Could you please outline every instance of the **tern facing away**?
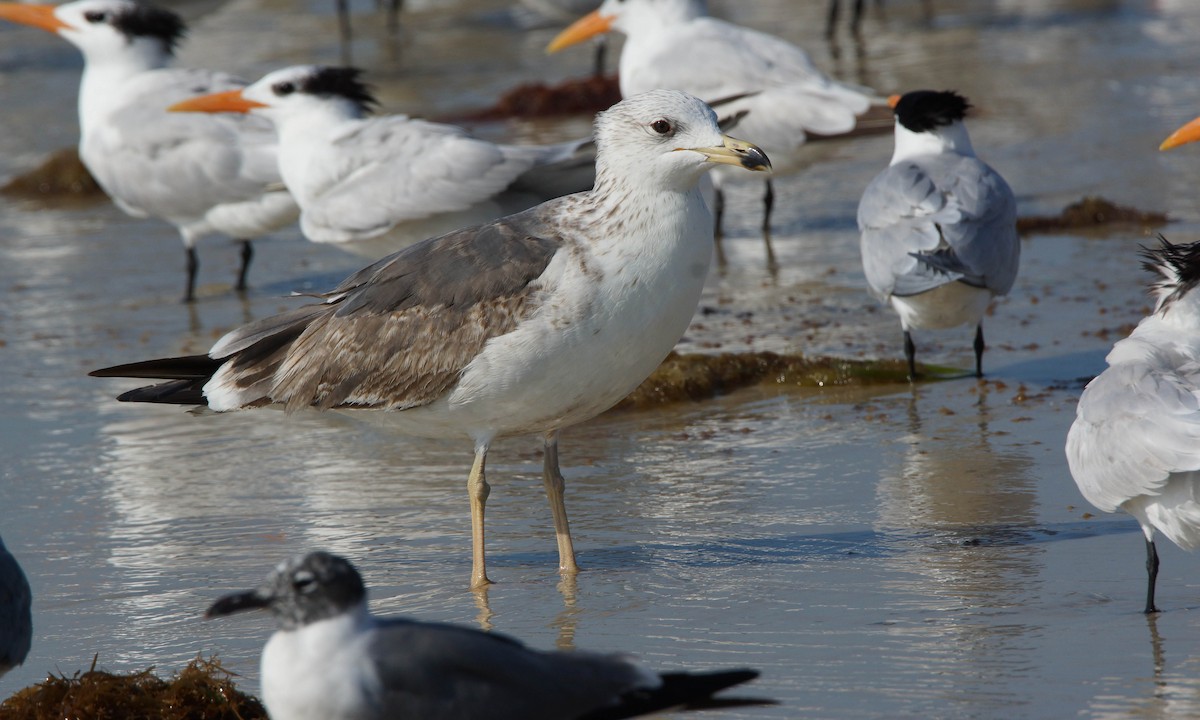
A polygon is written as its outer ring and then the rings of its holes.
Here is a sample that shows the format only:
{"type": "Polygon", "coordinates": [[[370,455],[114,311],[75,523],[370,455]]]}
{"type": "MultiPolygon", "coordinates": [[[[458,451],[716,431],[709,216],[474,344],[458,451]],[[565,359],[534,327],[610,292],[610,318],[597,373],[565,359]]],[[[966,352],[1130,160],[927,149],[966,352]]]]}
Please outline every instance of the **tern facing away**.
{"type": "Polygon", "coordinates": [[[221,233],[241,242],[241,260],[236,287],[245,290],[247,270],[253,254],[250,240],[295,222],[299,210],[282,183],[277,167],[275,132],[265,120],[232,116],[177,115],[165,112],[169,105],[198,93],[234,89],[245,83],[227,74],[204,70],[171,68],[175,47],[185,32],[183,20],[173,12],[129,0],[80,0],[57,6],[0,2],[0,18],[50,31],[77,46],[86,60],[79,92],[80,159],[118,207],[136,217],[158,217],[178,227],[186,251],[187,277],[184,301],[193,301],[198,264],[195,243],[208,234],[221,233]]]}
{"type": "Polygon", "coordinates": [[[27,578],[19,564],[0,539],[0,677],[5,674],[14,667],[23,663],[31,647],[32,636],[31,591],[27,578]]]}
{"type": "Polygon", "coordinates": [[[541,652],[502,635],[443,623],[425,623],[402,617],[378,618],[367,609],[366,590],[358,571],[346,560],[322,551],[283,560],[259,588],[218,598],[204,615],[209,618],[266,607],[275,617],[279,627],[263,649],[262,668],[263,703],[272,720],[380,720],[403,717],[430,720],[613,720],[673,709],[703,709],[775,704],[770,701],[712,697],[720,691],[759,677],[755,670],[656,674],[622,656],[583,652],[541,652]]]}
{"type": "Polygon", "coordinates": [[[1068,433],[1066,451],[1070,471],[1084,498],[1105,513],[1121,509],[1136,517],[1145,537],[1148,581],[1144,612],[1156,613],[1155,592],[1159,560],[1153,537],[1157,530],[1181,548],[1191,550],[1200,545],[1200,292],[1200,243],[1173,245],[1160,236],[1160,246],[1143,250],[1144,267],[1157,277],[1150,287],[1156,301],[1153,313],[1143,319],[1128,337],[1116,343],[1106,359],[1109,367],[1087,385],[1079,400],[1076,418],[1068,433]]]}
{"type": "Polygon", "coordinates": [[[895,115],[895,149],[889,166],[874,178],[863,193],[857,212],[864,272],[871,293],[894,308],[900,316],[910,380],[917,377],[912,329],[942,329],[975,324],[975,375],[981,378],[984,343],[981,320],[993,297],[1007,294],[1015,282],[1019,262],[1020,246],[1016,228],[1016,202],[1012,190],[998,173],[976,157],[963,120],[970,104],[957,93],[922,90],[890,99],[895,115]]]}
{"type": "Polygon", "coordinates": [[[617,720],[670,709],[690,710],[772,704],[769,700],[713,697],[718,691],[755,679],[759,672],[745,669],[697,673],[655,673],[637,665],[627,657],[581,651],[538,651],[506,636],[450,624],[424,622],[401,617],[380,618],[369,613],[362,577],[348,560],[323,552],[315,552],[280,563],[261,588],[220,597],[205,613],[210,618],[252,609],[269,609],[279,626],[265,645],[261,659],[261,694],[271,720],[382,720],[402,717],[430,720],[617,720]]]}
{"type": "MultiPolygon", "coordinates": [[[[404,115],[369,116],[377,101],[356,68],[301,65],[272,72],[247,87],[193,98],[171,106],[172,111],[223,113],[248,113],[272,121],[279,135],[279,172],[301,208],[301,230],[310,241],[328,243],[361,241],[383,235],[399,224],[443,215],[432,232],[443,232],[463,226],[460,214],[506,190],[536,166],[568,161],[583,142],[549,146],[500,145],[473,137],[460,127],[410,118],[404,115]]],[[[494,218],[501,212],[492,212],[476,221],[494,218]]],[[[430,230],[430,223],[421,223],[417,229],[430,230]]]]}
{"type": "MultiPolygon", "coordinates": [[[[653,89],[672,89],[685,91],[710,103],[722,118],[722,127],[732,127],[739,136],[751,138],[772,158],[774,174],[796,171],[801,161],[800,151],[810,134],[829,136],[850,133],[873,104],[882,106],[883,100],[870,90],[834,81],[818,69],[804,50],[777,37],[710,17],[704,0],[608,0],[559,34],[546,49],[552,53],[594,36],[616,30],[626,36],[619,60],[619,82],[624,98],[653,89]]],[[[765,184],[763,230],[768,233],[775,195],[770,178],[765,184]]],[[[714,173],[718,233],[724,200],[719,186],[729,173],[714,173]]]]}
{"type": "Polygon", "coordinates": [[[277,404],[289,410],[310,408],[372,413],[369,418],[419,437],[465,436],[474,441],[475,459],[468,479],[473,547],[472,587],[487,585],[484,556],[485,459],[491,443],[499,437],[540,432],[545,440],[543,479],[553,513],[562,572],[573,573],[577,568],[565,509],[557,440],[560,429],[590,419],[619,402],[659,365],[688,327],[699,301],[712,256],[713,219],[697,184],[712,164],[733,164],[752,170],[769,170],[769,161],[759,148],[721,135],[714,112],[700,100],[679,91],[654,91],[625,100],[596,116],[596,183],[593,190],[551,200],[521,213],[417,243],[354,274],[314,303],[235,329],[219,340],[207,355],[148,361],[94,371],[91,375],[164,379],[170,382],[130,391],[119,400],[206,405],[217,412],[277,404]]]}

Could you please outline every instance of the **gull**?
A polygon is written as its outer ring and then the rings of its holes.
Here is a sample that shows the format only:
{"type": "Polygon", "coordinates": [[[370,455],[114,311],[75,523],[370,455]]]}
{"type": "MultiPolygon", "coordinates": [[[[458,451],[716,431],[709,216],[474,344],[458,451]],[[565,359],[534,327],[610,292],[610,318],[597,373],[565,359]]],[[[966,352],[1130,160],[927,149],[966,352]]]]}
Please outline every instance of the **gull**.
{"type": "Polygon", "coordinates": [[[75,45],[83,53],[85,64],[79,93],[80,159],[117,206],[135,217],[157,217],[176,226],[183,240],[188,268],[184,301],[193,301],[198,262],[195,246],[200,237],[220,232],[241,243],[241,260],[236,287],[245,290],[247,270],[253,254],[250,240],[293,223],[299,211],[280,180],[276,164],[276,138],[268,122],[259,119],[168,114],[164,110],[175,102],[197,94],[240,87],[245,84],[232,76],[207,70],[171,68],[175,47],[186,31],[182,19],[171,11],[127,0],[80,0],[57,6],[0,3],[0,18],[50,31],[75,45]]]}
{"type": "Polygon", "coordinates": [[[27,579],[19,564],[0,539],[0,677],[5,674],[14,667],[23,663],[31,647],[32,631],[31,606],[31,590],[27,579]]]}
{"type": "Polygon", "coordinates": [[[301,210],[301,230],[308,239],[326,244],[361,241],[386,234],[398,224],[438,217],[443,231],[462,226],[456,215],[487,202],[516,183],[533,168],[570,161],[583,142],[546,146],[500,145],[473,137],[459,127],[411,118],[405,115],[369,116],[377,101],[356,68],[301,65],[273,71],[247,87],[191,98],[170,107],[175,112],[247,113],[272,122],[279,136],[278,169],[301,210]]]}
{"type": "Polygon", "coordinates": [[[596,183],[594,189],[545,202],[526,211],[411,245],[357,272],[314,303],[237,328],[218,340],[207,355],[148,361],[94,371],[91,375],[164,379],[168,382],[124,393],[119,400],[205,405],[219,412],[277,404],[288,410],[313,408],[362,413],[417,437],[467,436],[474,442],[475,457],[468,479],[472,534],[472,588],[489,584],[484,561],[484,510],[489,491],[484,462],[494,439],[540,432],[544,440],[543,482],[552,508],[562,573],[578,571],[564,504],[557,440],[560,429],[588,420],[619,402],[657,367],[689,326],[708,272],[713,246],[713,218],[697,186],[704,172],[718,163],[768,171],[770,162],[758,147],[722,135],[712,109],[689,94],[655,90],[620,102],[596,116],[596,183]]]}
{"type": "Polygon", "coordinates": [[[1122,510],[1136,518],[1144,534],[1148,581],[1144,613],[1156,613],[1155,591],[1159,560],[1153,537],[1158,530],[1180,547],[1191,551],[1200,545],[1200,294],[1194,291],[1200,279],[1200,243],[1173,245],[1160,236],[1160,246],[1142,251],[1145,268],[1157,277],[1150,287],[1156,301],[1154,311],[1143,319],[1128,337],[1116,343],[1106,359],[1108,368],[1087,385],[1077,404],[1076,418],[1067,436],[1066,451],[1070,471],[1084,498],[1103,512],[1122,510]]]}
{"type": "Polygon", "coordinates": [[[635,717],[667,709],[697,709],[774,704],[765,700],[712,697],[717,691],[755,679],[759,672],[745,669],[712,672],[658,674],[637,665],[625,656],[578,651],[538,651],[506,636],[450,624],[424,622],[402,617],[379,618],[368,610],[365,585],[356,568],[344,558],[320,551],[294,557],[278,565],[261,588],[220,597],[205,613],[210,618],[253,609],[267,609],[275,616],[278,628],[265,645],[261,658],[261,695],[272,720],[382,720],[386,718],[419,718],[423,720],[597,720],[635,717]]]}
{"type": "MultiPolygon", "coordinates": [[[[800,150],[809,135],[839,135],[851,132],[873,104],[883,105],[872,91],[833,80],[818,69],[804,50],[777,37],[707,16],[704,0],[608,0],[563,31],[547,47],[553,53],[599,34],[617,30],[626,36],[619,60],[619,83],[624,98],[651,89],[674,89],[688,92],[710,103],[720,114],[725,128],[735,125],[739,135],[753,138],[772,159],[774,174],[797,170],[801,160],[800,150]]],[[[774,195],[772,182],[765,180],[763,232],[769,232],[774,195]]],[[[722,173],[714,173],[718,233],[723,210],[722,173]]]]}
{"type": "Polygon", "coordinates": [[[982,377],[982,355],[985,347],[981,320],[993,297],[1009,293],[1017,275],[1020,247],[1016,229],[1016,203],[1011,189],[1000,175],[976,156],[963,121],[970,104],[957,93],[921,90],[890,99],[895,115],[895,146],[890,165],[872,180],[861,198],[857,215],[864,272],[871,293],[894,308],[900,317],[910,378],[916,379],[915,348],[910,330],[950,328],[974,323],[975,375],[982,377]]]}

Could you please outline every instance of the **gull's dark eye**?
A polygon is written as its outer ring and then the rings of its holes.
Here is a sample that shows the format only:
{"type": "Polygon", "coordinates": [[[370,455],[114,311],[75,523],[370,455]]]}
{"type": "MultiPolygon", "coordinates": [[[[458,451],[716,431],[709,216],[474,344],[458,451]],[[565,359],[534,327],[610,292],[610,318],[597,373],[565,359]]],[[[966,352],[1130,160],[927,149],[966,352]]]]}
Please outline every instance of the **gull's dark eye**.
{"type": "Polygon", "coordinates": [[[86,11],[84,15],[85,20],[90,23],[95,24],[106,22],[108,16],[106,12],[102,11],[86,11]]]}
{"type": "Polygon", "coordinates": [[[316,581],[314,576],[308,573],[304,573],[293,576],[292,586],[297,592],[304,593],[312,591],[316,586],[316,581]]]}
{"type": "Polygon", "coordinates": [[[657,133],[661,135],[665,135],[672,134],[674,129],[671,123],[664,119],[658,119],[651,123],[650,127],[657,133]]]}
{"type": "Polygon", "coordinates": [[[288,81],[283,81],[272,86],[272,89],[275,94],[279,96],[285,96],[293,93],[296,89],[295,83],[288,81]]]}

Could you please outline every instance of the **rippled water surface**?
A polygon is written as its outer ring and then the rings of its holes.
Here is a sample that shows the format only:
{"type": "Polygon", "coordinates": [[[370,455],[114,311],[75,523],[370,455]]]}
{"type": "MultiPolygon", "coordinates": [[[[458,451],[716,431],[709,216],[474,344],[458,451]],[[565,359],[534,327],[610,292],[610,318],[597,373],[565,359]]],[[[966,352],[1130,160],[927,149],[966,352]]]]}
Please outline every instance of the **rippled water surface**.
{"type": "MultiPolygon", "coordinates": [[[[0,697],[54,672],[73,673],[98,656],[106,669],[174,671],[198,654],[217,654],[254,691],[266,616],[204,622],[199,614],[219,593],[256,584],[275,561],[321,547],[350,556],[368,579],[375,610],[495,628],[535,645],[628,651],[661,668],[752,666],[764,671],[753,690],[782,704],[723,716],[752,718],[1174,718],[1200,715],[1200,559],[1163,543],[1158,618],[1143,617],[1143,544],[1132,518],[1091,515],[1070,478],[1061,447],[1084,379],[1102,369],[1104,353],[1148,308],[1135,249],[1149,237],[1139,228],[1026,237],[1018,285],[987,320],[987,380],[810,391],[774,385],[650,411],[613,413],[566,432],[560,447],[582,573],[573,584],[560,583],[535,437],[498,442],[490,459],[489,547],[494,585],[484,597],[467,591],[469,442],[410,440],[346,417],[270,412],[195,416],[177,408],[120,405],[112,398],[131,383],[85,377],[89,369],[147,357],[204,351],[227,328],[293,305],[289,290],[324,286],[363,264],[362,258],[306,243],[292,229],[259,244],[248,298],[230,293],[237,253],[225,240],[201,244],[201,301],[183,307],[181,243],[167,225],[128,218],[106,203],[69,207],[0,200],[0,533],[25,566],[35,593],[35,642],[27,663],[0,681],[0,697]]],[[[822,39],[824,2],[712,2],[715,13],[800,41],[831,73],[889,92],[924,87],[958,89],[979,106],[969,125],[977,148],[1016,188],[1022,215],[1051,213],[1088,194],[1171,214],[1167,235],[1178,242],[1200,237],[1200,150],[1155,151],[1165,134],[1200,112],[1200,6],[1183,0],[903,1],[872,3],[860,43],[840,29],[833,45],[822,39]]],[[[758,232],[757,182],[735,187],[724,256],[681,351],[771,350],[870,358],[901,355],[898,321],[865,294],[853,217],[860,191],[891,155],[887,135],[816,148],[806,173],[779,180],[771,259],[758,232]]],[[[533,27],[501,1],[410,2],[399,38],[390,42],[370,3],[356,8],[354,60],[368,68],[388,110],[435,116],[481,107],[518,82],[582,76],[592,57],[586,50],[546,59],[540,51],[556,28],[533,27]]],[[[45,32],[0,25],[0,177],[22,172],[74,139],[78,54],[45,32]]],[[[253,76],[293,62],[338,62],[332,3],[247,0],[180,6],[194,24],[183,60],[253,76]]],[[[922,359],[965,368],[971,363],[969,329],[917,337],[922,359]]],[[[479,126],[490,137],[551,140],[586,133],[587,120],[479,126]]]]}

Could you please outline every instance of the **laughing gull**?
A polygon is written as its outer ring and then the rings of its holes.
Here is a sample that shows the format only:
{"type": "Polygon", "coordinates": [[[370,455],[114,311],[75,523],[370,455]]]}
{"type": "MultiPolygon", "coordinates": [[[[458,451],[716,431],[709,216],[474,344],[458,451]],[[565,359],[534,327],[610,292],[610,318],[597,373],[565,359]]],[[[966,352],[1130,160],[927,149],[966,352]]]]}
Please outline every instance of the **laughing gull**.
{"type": "Polygon", "coordinates": [[[281,182],[276,163],[276,136],[270,124],[260,118],[167,114],[167,106],[199,93],[243,87],[244,82],[218,71],[172,68],[175,48],[185,33],[184,21],[172,11],[129,0],[80,0],[57,6],[0,2],[0,18],[50,31],[75,45],[84,55],[85,65],[79,92],[80,159],[117,206],[134,217],[155,217],[173,224],[180,232],[186,253],[187,274],[184,301],[193,301],[198,264],[195,243],[209,234],[223,234],[241,241],[241,262],[236,287],[243,290],[252,253],[251,239],[290,225],[298,216],[298,208],[281,182]]]}
{"type": "Polygon", "coordinates": [[[1128,337],[1116,343],[1107,357],[1108,368],[1087,385],[1077,404],[1077,416],[1067,436],[1066,453],[1072,475],[1085,499],[1104,512],[1123,510],[1136,518],[1145,536],[1148,581],[1144,613],[1156,613],[1155,590],[1159,560],[1153,537],[1157,530],[1183,549],[1191,550],[1200,545],[1200,293],[1195,292],[1200,279],[1200,243],[1173,245],[1160,236],[1160,246],[1143,250],[1145,268],[1156,275],[1151,290],[1156,299],[1154,312],[1143,319],[1128,337]]]}
{"type": "MultiPolygon", "coordinates": [[[[594,36],[614,31],[625,35],[619,62],[619,82],[623,98],[653,89],[673,89],[688,92],[709,102],[740,136],[752,138],[771,156],[776,174],[795,171],[801,166],[801,150],[810,135],[834,136],[850,133],[873,105],[882,108],[883,99],[871,90],[835,81],[820,70],[803,49],[776,36],[709,17],[705,0],[608,0],[563,31],[547,47],[553,53],[594,36]]],[[[765,183],[763,232],[769,232],[775,193],[769,177],[765,183]]],[[[714,173],[718,233],[724,202],[720,187],[730,174],[719,170],[714,173]]]]}
{"type": "Polygon", "coordinates": [[[0,538],[0,677],[14,667],[23,663],[29,652],[32,638],[31,591],[26,577],[17,561],[0,538]]]}
{"type": "MultiPolygon", "coordinates": [[[[470,223],[461,214],[483,205],[486,212],[494,205],[493,198],[512,187],[524,174],[537,167],[570,161],[584,141],[557,145],[505,145],[473,137],[460,127],[397,115],[371,115],[376,99],[357,68],[301,65],[273,71],[245,88],[195,97],[171,106],[173,112],[246,113],[268,119],[279,133],[279,172],[301,209],[301,230],[309,240],[325,243],[353,242],[377,237],[418,221],[417,229],[440,228],[441,233],[470,223]]],[[[491,211],[475,221],[496,217],[501,212],[491,211]]]]}
{"type": "Polygon", "coordinates": [[[378,618],[369,612],[363,580],[347,560],[324,552],[315,552],[282,562],[260,588],[219,598],[205,613],[208,618],[264,607],[274,614],[279,628],[268,640],[261,657],[261,696],[272,720],[382,720],[390,718],[418,718],[426,720],[617,720],[669,709],[695,709],[770,704],[762,699],[713,698],[718,691],[755,679],[759,672],[744,669],[699,673],[654,673],[624,657],[580,651],[538,651],[506,636],[448,624],[422,622],[405,618],[378,618]]]}
{"type": "Polygon", "coordinates": [[[890,99],[895,115],[895,150],[889,166],[871,181],[857,207],[863,268],[871,293],[892,306],[900,316],[910,379],[916,379],[915,348],[910,330],[951,328],[970,323],[975,326],[975,376],[982,376],[983,334],[981,320],[993,297],[1009,293],[1017,275],[1020,247],[1016,226],[1016,202],[1012,191],[1000,175],[976,156],[963,121],[970,105],[957,93],[921,90],[890,99]]]}
{"type": "Polygon", "coordinates": [[[577,569],[564,502],[557,441],[560,429],[590,419],[619,402],[657,367],[689,326],[708,272],[713,245],[713,221],[697,183],[714,162],[767,171],[770,162],[759,148],[721,135],[714,112],[700,100],[677,91],[653,91],[621,102],[596,117],[597,179],[593,190],[552,200],[518,214],[418,243],[360,270],[314,303],[235,329],[219,340],[207,355],[148,361],[94,371],[93,375],[171,380],[119,396],[123,401],[205,404],[217,412],[277,404],[288,410],[335,409],[361,414],[419,437],[468,437],[474,442],[475,458],[468,480],[473,546],[472,588],[488,584],[484,560],[484,506],[490,490],[485,478],[485,461],[490,444],[498,437],[535,433],[544,435],[543,479],[553,514],[562,573],[577,569]]]}

